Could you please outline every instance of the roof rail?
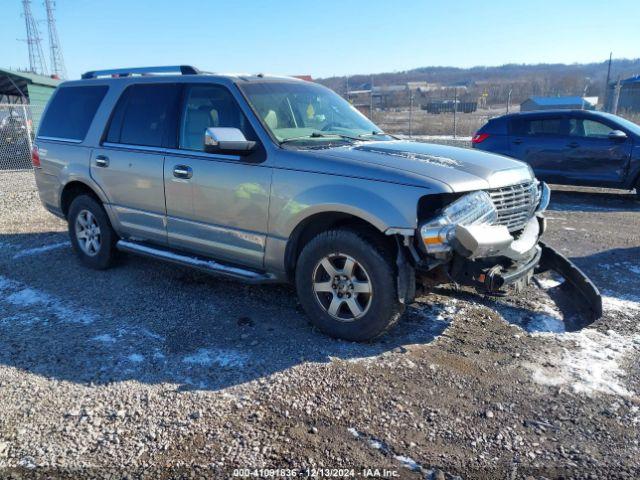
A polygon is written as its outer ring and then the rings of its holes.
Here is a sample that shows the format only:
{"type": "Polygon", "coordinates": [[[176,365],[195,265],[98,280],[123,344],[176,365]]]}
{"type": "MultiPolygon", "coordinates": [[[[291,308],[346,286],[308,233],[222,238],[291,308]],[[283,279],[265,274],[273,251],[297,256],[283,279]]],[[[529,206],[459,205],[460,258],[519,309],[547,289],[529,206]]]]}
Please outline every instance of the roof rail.
{"type": "Polygon", "coordinates": [[[81,79],[89,79],[107,76],[127,77],[133,75],[149,75],[159,73],[179,73],[183,75],[191,75],[198,74],[199,70],[194,67],[186,65],[181,65],[177,66],[167,66],[147,67],[127,68],[90,71],[82,74],[81,79]]]}

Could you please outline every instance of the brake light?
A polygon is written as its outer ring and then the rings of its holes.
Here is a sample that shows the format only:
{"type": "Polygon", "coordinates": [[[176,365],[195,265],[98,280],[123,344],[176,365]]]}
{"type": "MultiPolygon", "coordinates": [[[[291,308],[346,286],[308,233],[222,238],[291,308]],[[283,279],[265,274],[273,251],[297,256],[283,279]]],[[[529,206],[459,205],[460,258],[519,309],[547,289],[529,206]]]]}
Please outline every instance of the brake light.
{"type": "Polygon", "coordinates": [[[37,145],[34,145],[32,149],[32,156],[31,154],[32,159],[32,163],[34,168],[41,168],[41,165],[39,151],[37,145]]]}
{"type": "Polygon", "coordinates": [[[476,133],[472,139],[472,143],[474,144],[478,144],[481,143],[489,137],[489,134],[485,133],[476,133]]]}

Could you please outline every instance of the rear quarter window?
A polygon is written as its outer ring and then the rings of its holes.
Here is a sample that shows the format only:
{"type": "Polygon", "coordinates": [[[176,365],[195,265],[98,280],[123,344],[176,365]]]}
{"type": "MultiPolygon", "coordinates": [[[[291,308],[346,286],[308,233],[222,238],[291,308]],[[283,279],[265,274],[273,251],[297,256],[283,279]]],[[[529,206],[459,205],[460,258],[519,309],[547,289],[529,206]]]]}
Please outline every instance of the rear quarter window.
{"type": "Polygon", "coordinates": [[[80,141],[84,140],[94,116],[108,89],[108,86],[79,86],[77,87],[61,87],[54,95],[40,126],[38,136],[67,140],[80,141]]]}

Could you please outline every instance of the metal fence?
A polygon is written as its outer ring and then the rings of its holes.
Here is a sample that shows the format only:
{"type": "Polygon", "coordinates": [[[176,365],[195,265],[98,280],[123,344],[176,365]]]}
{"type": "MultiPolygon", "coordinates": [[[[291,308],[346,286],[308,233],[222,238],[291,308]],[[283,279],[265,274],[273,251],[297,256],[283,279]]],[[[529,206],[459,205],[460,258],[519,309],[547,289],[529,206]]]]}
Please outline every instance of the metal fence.
{"type": "Polygon", "coordinates": [[[27,104],[0,104],[0,172],[5,172],[27,170],[32,168],[31,159],[31,150],[35,134],[35,127],[33,118],[39,118],[42,112],[38,109],[27,104]]]}

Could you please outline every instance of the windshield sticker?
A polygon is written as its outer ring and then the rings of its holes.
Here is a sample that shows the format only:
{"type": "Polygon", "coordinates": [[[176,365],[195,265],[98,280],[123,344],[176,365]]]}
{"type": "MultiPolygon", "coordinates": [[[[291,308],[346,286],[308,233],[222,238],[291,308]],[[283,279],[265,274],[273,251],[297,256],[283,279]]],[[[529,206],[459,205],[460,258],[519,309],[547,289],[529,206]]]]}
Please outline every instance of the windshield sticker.
{"type": "Polygon", "coordinates": [[[365,146],[360,146],[353,149],[358,150],[376,153],[384,154],[392,156],[401,157],[407,159],[444,167],[451,168],[461,167],[463,163],[448,157],[419,153],[400,151],[392,151],[384,149],[365,146]]]}

